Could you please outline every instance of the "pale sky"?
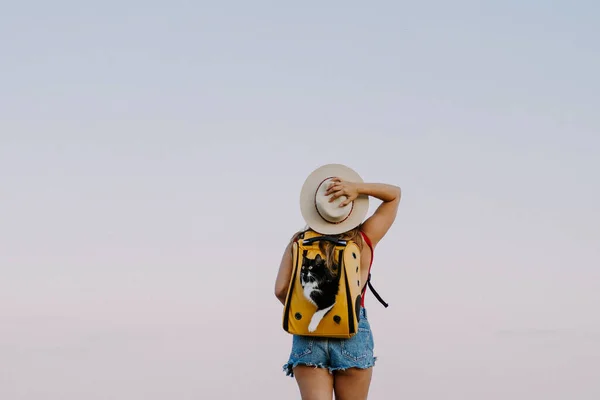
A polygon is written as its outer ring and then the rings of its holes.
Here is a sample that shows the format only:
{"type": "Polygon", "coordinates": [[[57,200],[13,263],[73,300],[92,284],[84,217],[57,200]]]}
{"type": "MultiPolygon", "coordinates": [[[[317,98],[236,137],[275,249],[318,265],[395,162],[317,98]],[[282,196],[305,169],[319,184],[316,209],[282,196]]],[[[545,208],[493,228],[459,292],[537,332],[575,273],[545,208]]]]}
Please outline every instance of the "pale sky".
{"type": "Polygon", "coordinates": [[[0,18],[0,400],[299,399],[296,383],[281,371],[290,351],[291,337],[281,329],[281,306],[273,295],[273,285],[282,252],[291,234],[303,226],[297,199],[304,179],[315,167],[335,161],[352,166],[365,180],[400,185],[404,191],[397,222],[375,252],[372,282],[391,307],[384,309],[369,291],[366,300],[378,358],[369,399],[454,400],[597,400],[600,396],[600,214],[600,4],[590,1],[420,2],[337,3],[104,1],[93,4],[61,0],[5,3],[0,18]]]}

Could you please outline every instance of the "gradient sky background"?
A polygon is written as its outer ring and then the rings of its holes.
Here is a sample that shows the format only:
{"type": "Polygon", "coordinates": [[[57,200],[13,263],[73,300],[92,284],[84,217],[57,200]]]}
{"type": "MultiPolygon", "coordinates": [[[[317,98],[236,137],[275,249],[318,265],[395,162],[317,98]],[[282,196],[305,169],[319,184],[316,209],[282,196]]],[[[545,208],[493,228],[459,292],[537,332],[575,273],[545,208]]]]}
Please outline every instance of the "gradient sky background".
{"type": "Polygon", "coordinates": [[[297,202],[303,178],[322,163],[339,162],[353,166],[366,180],[400,184],[404,195],[396,224],[375,252],[374,285],[391,306],[385,310],[369,292],[367,302],[378,358],[370,399],[453,400],[487,399],[597,400],[600,396],[600,27],[600,5],[594,1],[544,2],[540,1],[320,2],[231,1],[209,2],[107,1],[92,3],[59,0],[3,3],[0,18],[0,399],[5,400],[297,399],[296,383],[280,370],[289,353],[291,338],[281,328],[281,308],[272,291],[281,253],[291,234],[303,226],[297,202]]]}

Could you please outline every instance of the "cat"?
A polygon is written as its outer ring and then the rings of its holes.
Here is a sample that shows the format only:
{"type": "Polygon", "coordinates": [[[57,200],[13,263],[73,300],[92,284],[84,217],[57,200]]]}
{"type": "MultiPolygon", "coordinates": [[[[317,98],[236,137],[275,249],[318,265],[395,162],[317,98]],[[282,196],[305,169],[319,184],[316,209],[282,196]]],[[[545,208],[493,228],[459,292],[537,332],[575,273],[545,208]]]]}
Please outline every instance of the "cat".
{"type": "Polygon", "coordinates": [[[340,280],[339,267],[336,263],[332,268],[335,273],[326,266],[326,260],[318,254],[313,260],[304,256],[303,260],[300,279],[304,295],[309,301],[317,307],[317,311],[313,314],[308,329],[309,332],[314,332],[317,328],[323,317],[332,309],[335,304],[339,288],[339,278],[340,280]]]}

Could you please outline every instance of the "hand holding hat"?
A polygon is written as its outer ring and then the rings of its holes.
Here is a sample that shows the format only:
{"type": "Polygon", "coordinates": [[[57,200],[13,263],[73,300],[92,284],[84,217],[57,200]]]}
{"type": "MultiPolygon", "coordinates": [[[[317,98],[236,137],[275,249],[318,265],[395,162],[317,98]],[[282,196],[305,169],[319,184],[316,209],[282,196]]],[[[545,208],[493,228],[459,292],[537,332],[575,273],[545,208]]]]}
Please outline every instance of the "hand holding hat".
{"type": "Polygon", "coordinates": [[[327,190],[325,193],[325,196],[330,196],[329,202],[333,202],[338,198],[343,197],[344,200],[339,203],[339,207],[344,207],[351,203],[358,198],[359,194],[358,184],[355,182],[349,182],[345,181],[338,177],[331,178],[331,180],[327,190]]]}

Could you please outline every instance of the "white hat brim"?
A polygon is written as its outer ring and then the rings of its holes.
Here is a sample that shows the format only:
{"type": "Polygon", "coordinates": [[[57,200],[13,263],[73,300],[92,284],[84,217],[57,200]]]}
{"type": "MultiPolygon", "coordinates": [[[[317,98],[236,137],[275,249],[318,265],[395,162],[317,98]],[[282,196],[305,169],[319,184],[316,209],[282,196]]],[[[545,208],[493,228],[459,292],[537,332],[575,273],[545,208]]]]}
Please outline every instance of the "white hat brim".
{"type": "Polygon", "coordinates": [[[316,169],[307,177],[302,187],[300,195],[300,203],[301,213],[307,225],[313,230],[321,234],[332,235],[344,233],[355,228],[361,224],[366,216],[369,206],[369,197],[365,195],[360,195],[354,200],[352,209],[350,215],[343,221],[339,223],[332,223],[325,220],[319,215],[315,205],[315,194],[319,186],[322,182],[328,178],[337,177],[345,181],[361,183],[363,180],[359,174],[347,166],[340,164],[327,164],[316,169]]]}

